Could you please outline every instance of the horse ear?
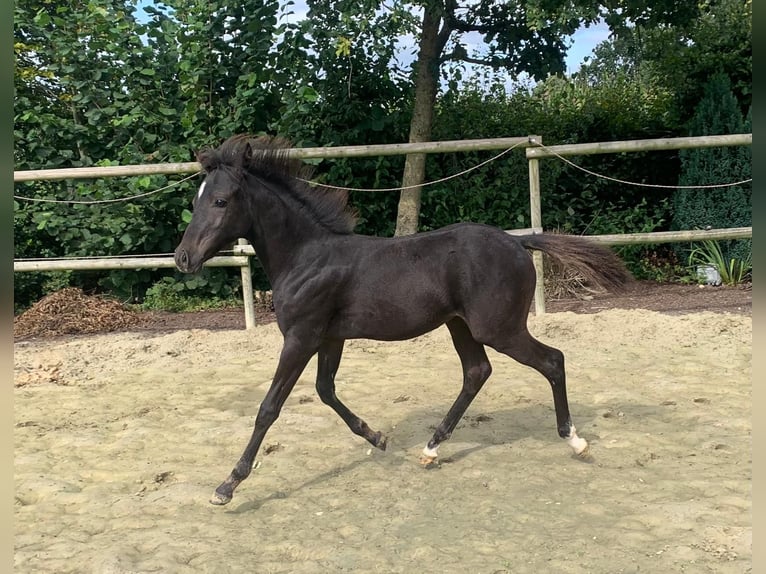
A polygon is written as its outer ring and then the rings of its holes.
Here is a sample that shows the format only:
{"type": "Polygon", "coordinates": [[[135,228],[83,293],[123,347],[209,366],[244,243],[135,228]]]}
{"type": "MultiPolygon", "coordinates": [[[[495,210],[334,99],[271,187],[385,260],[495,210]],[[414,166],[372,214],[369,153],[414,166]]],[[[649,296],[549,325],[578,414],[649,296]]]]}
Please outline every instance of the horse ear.
{"type": "Polygon", "coordinates": [[[243,161],[243,165],[249,165],[252,160],[253,154],[251,143],[248,140],[245,144],[242,157],[243,161]]]}
{"type": "Polygon", "coordinates": [[[210,169],[212,159],[211,156],[211,150],[205,149],[194,153],[196,161],[200,163],[204,172],[208,172],[210,169]]]}

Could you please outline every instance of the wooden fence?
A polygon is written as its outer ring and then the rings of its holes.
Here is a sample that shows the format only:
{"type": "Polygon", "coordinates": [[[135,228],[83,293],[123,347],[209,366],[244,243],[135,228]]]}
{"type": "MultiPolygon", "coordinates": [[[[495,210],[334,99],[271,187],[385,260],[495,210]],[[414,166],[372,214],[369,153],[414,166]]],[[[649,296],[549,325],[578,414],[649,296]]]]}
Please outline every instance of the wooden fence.
{"type": "MultiPolygon", "coordinates": [[[[539,173],[539,159],[547,158],[614,153],[623,153],[748,145],[752,145],[752,134],[742,134],[675,138],[666,138],[562,145],[546,147],[535,146],[526,149],[529,170],[531,213],[531,224],[533,228],[542,226],[542,218],[540,202],[541,193],[539,173]]],[[[738,228],[641,233],[613,235],[594,235],[589,237],[608,245],[644,244],[715,239],[740,239],[752,237],[752,227],[738,228]]],[[[535,312],[542,315],[545,311],[543,262],[541,253],[533,252],[533,258],[538,278],[535,293],[535,312]]]]}
{"type": "MultiPolygon", "coordinates": [[[[399,155],[410,153],[442,153],[508,149],[514,147],[525,148],[529,167],[531,228],[523,230],[507,230],[509,234],[542,233],[541,195],[538,160],[550,157],[709,147],[752,145],[752,133],[694,138],[672,138],[608,142],[542,147],[542,138],[537,136],[382,145],[311,148],[292,148],[289,154],[303,159],[399,155]]],[[[72,179],[85,179],[199,172],[202,166],[196,162],[180,163],[15,171],[14,182],[72,179]]],[[[36,260],[14,260],[14,272],[70,270],[142,269],[147,268],[175,268],[173,257],[169,256],[42,259],[36,260]]],[[[752,227],[740,228],[591,236],[593,240],[609,245],[642,244],[709,239],[739,239],[752,237],[752,227]]],[[[241,268],[246,329],[254,328],[255,320],[250,259],[255,254],[253,248],[241,239],[230,255],[219,255],[206,262],[206,266],[235,266],[241,268]]],[[[537,274],[537,284],[535,294],[535,312],[542,315],[545,311],[542,254],[535,252],[533,258],[537,274]]]]}

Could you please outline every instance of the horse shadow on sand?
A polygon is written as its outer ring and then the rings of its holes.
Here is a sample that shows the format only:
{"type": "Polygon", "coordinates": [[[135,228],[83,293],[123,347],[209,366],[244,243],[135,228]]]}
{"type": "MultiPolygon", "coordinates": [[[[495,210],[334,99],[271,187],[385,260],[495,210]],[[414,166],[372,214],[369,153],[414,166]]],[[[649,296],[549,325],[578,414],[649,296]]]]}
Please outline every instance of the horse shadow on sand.
{"type": "MultiPolygon", "coordinates": [[[[360,449],[351,461],[333,465],[331,469],[313,475],[307,470],[305,480],[272,491],[268,494],[251,493],[247,500],[232,506],[227,512],[238,514],[256,511],[270,501],[288,498],[302,491],[325,484],[369,466],[370,476],[378,477],[410,466],[413,472],[438,472],[449,465],[471,464],[471,459],[484,450],[499,446],[508,446],[507,457],[523,457],[526,465],[531,457],[540,457],[540,464],[556,464],[556,456],[562,461],[576,458],[556,433],[555,412],[552,404],[519,403],[505,408],[472,408],[463,416],[450,441],[444,444],[438,463],[425,467],[419,464],[418,455],[449,405],[447,399],[442,403],[410,409],[389,428],[380,428],[388,436],[388,446],[385,452],[372,448],[359,438],[360,449]],[[519,444],[531,439],[534,444],[519,444]]],[[[600,426],[604,424],[619,424],[616,412],[609,408],[573,403],[578,423],[592,444],[598,445],[600,426]]],[[[637,405],[625,404],[619,414],[630,418],[633,410],[644,415],[652,411],[661,417],[661,406],[637,405]]],[[[592,463],[598,459],[598,454],[585,459],[583,463],[592,463]]],[[[262,488],[269,489],[278,485],[269,485],[266,478],[262,488]]],[[[328,408],[327,416],[335,416],[328,408]]],[[[328,442],[334,439],[328,435],[328,442]]]]}

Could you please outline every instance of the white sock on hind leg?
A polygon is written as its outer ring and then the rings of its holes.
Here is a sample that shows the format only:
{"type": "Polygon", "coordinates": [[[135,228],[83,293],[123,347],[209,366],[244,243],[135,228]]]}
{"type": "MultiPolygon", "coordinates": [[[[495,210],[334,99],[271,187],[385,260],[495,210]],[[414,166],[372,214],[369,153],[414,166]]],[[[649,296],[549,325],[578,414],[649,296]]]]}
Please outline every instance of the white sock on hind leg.
{"type": "Polygon", "coordinates": [[[573,450],[575,454],[579,455],[583,453],[588,447],[588,442],[582,438],[577,435],[575,426],[571,425],[570,434],[566,440],[569,445],[573,450]]]}
{"type": "Polygon", "coordinates": [[[438,445],[432,449],[431,449],[426,445],[423,450],[422,453],[423,458],[426,458],[434,460],[438,458],[438,445]]]}

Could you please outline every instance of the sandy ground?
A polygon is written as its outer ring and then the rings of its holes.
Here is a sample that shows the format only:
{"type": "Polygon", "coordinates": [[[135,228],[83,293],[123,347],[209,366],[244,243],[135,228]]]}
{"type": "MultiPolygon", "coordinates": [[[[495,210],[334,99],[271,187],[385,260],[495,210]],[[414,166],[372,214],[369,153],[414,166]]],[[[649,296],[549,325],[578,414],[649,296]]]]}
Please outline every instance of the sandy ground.
{"type": "Polygon", "coordinates": [[[258,406],[271,380],[281,339],[274,324],[261,326],[254,332],[190,330],[166,334],[123,333],[15,344],[15,571],[35,573],[233,572],[542,573],[751,573],[751,376],[752,320],[748,316],[706,313],[673,316],[642,310],[609,310],[594,314],[555,313],[530,319],[531,331],[544,342],[561,348],[567,357],[570,405],[579,433],[590,441],[595,463],[577,461],[557,435],[550,389],[541,375],[491,351],[494,374],[450,440],[440,447],[441,466],[424,471],[417,456],[459,390],[460,368],[445,328],[406,343],[348,342],[337,380],[338,396],[373,427],[389,434],[388,451],[374,451],[316,398],[313,386],[315,363],[310,364],[264,443],[257,468],[225,508],[207,503],[212,491],[227,475],[247,442],[258,406]]]}

